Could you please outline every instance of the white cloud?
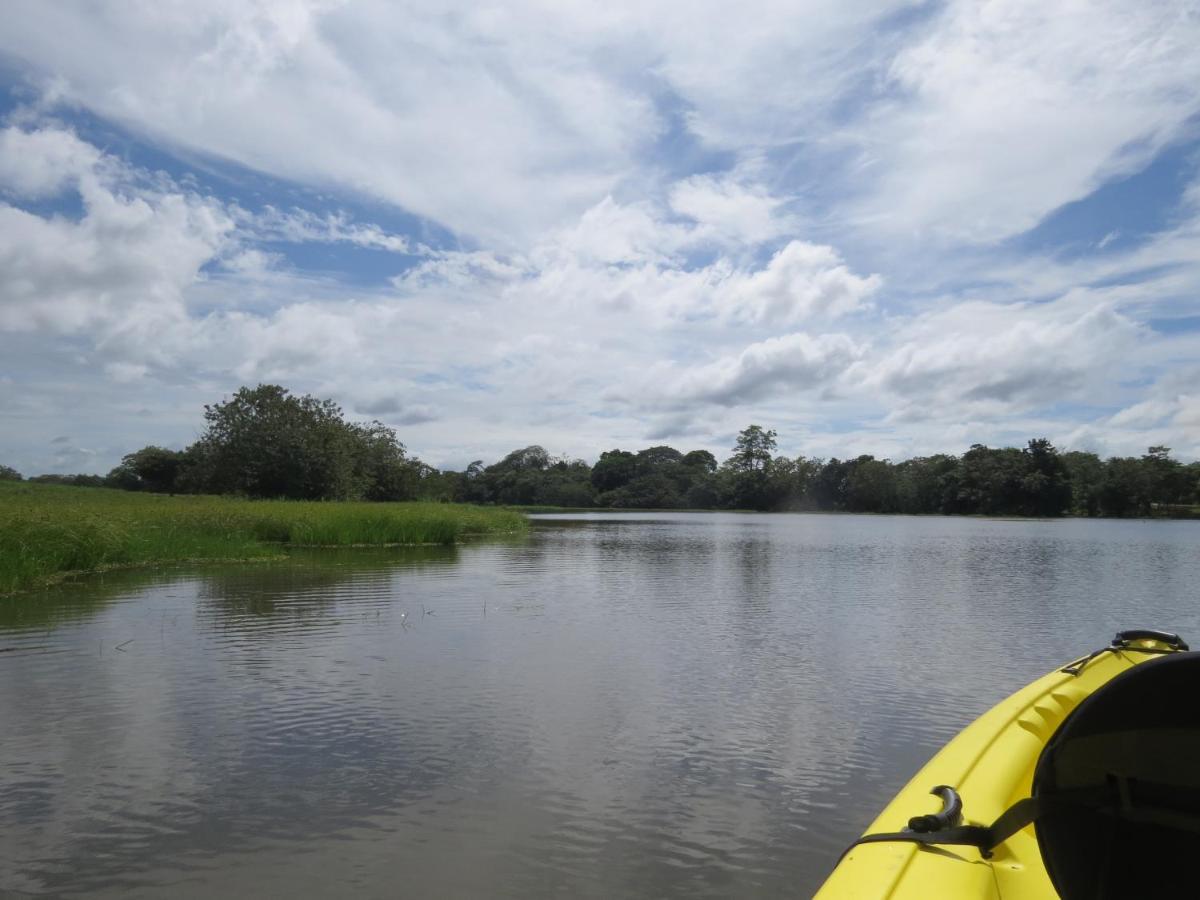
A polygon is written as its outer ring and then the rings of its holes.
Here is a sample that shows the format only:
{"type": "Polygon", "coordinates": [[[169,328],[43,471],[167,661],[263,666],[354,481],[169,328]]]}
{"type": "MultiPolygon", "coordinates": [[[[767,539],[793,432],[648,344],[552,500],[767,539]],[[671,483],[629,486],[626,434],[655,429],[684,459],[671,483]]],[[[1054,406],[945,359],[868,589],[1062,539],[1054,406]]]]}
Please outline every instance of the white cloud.
{"type": "Polygon", "coordinates": [[[890,19],[920,6],[919,0],[892,2],[877,0],[809,0],[803,3],[769,0],[732,4],[708,0],[683,4],[644,4],[627,18],[659,38],[657,70],[689,104],[688,125],[707,142],[724,147],[774,147],[799,141],[819,142],[828,138],[834,129],[830,117],[842,96],[873,76],[892,39],[880,29],[890,19]]]}
{"type": "Polygon", "coordinates": [[[642,386],[640,393],[653,403],[657,401],[669,405],[715,404],[728,407],[745,405],[774,396],[812,391],[830,385],[856,360],[863,356],[865,349],[843,333],[813,336],[798,331],[752,344],[736,354],[675,373],[671,367],[660,367],[652,372],[652,384],[642,386]]]}
{"type": "Polygon", "coordinates": [[[763,263],[755,263],[751,252],[742,264],[744,250],[761,250],[767,237],[755,237],[756,231],[726,228],[726,235],[737,234],[737,247],[702,265],[687,265],[687,252],[710,241],[712,232],[708,222],[682,224],[672,220],[670,212],[647,203],[621,205],[609,197],[584,213],[577,224],[551,233],[526,255],[502,259],[483,251],[429,252],[429,258],[394,281],[404,290],[434,289],[516,295],[535,303],[638,314],[660,325],[666,321],[705,318],[735,325],[778,327],[823,317],[833,318],[864,308],[883,283],[880,275],[855,275],[833,247],[792,239],[763,263]]]}
{"type": "Polygon", "coordinates": [[[414,452],[470,460],[535,440],[576,455],[642,439],[731,434],[752,419],[804,436],[820,452],[928,450],[1037,432],[1123,447],[1151,436],[1197,448],[1195,391],[1163,377],[1200,359],[1198,340],[1186,334],[1200,282],[1197,187],[1171,195],[1182,221],[1130,251],[1131,228],[1101,257],[1068,260],[1039,257],[996,243],[1185,135],[1198,105],[1197,19],[1186,4],[887,3],[839,2],[557,7],[521,2],[504,7],[234,0],[105,8],[17,1],[8,9],[0,47],[33,83],[54,87],[0,136],[0,375],[37,373],[42,389],[4,402],[30,416],[78,412],[67,395],[96,380],[89,402],[119,418],[148,408],[177,431],[154,440],[187,442],[182,413],[247,380],[270,379],[337,398],[349,410],[404,426],[414,452]],[[304,183],[266,208],[206,196],[195,180],[137,171],[44,116],[72,121],[77,105],[129,129],[133,137],[220,171],[222,158],[304,183]],[[342,244],[387,251],[414,265],[385,285],[298,272],[276,244],[342,244]],[[449,226],[400,234],[327,209],[354,207],[353,191],[449,226]],[[820,430],[831,420],[859,424],[832,437],[820,430]],[[1179,321],[1178,335],[1154,331],[1163,320],[1179,321]]]}
{"type": "Polygon", "coordinates": [[[999,238],[1028,229],[1056,207],[1087,195],[1105,179],[1138,170],[1168,141],[1183,134],[1191,117],[1200,111],[1200,53],[1200,18],[1191,2],[1131,4],[1117,0],[1047,4],[1036,0],[954,0],[935,18],[926,34],[897,53],[888,72],[895,95],[853,131],[864,140],[864,192],[857,211],[898,236],[927,234],[978,241],[999,238]]]}
{"type": "Polygon", "coordinates": [[[55,195],[78,182],[81,177],[92,174],[100,162],[101,154],[91,145],[77,138],[72,132],[58,128],[40,128],[28,131],[13,126],[0,130],[0,189],[8,191],[22,198],[38,199],[55,195]]]}
{"type": "Polygon", "coordinates": [[[1186,398],[1165,399],[1153,398],[1136,403],[1121,410],[1108,419],[1109,424],[1118,427],[1139,427],[1146,428],[1158,426],[1165,420],[1169,418],[1179,410],[1180,402],[1186,398]]]}
{"type": "Polygon", "coordinates": [[[700,240],[710,236],[718,242],[739,245],[754,245],[771,241],[796,229],[799,224],[790,217],[779,214],[784,200],[771,195],[762,184],[706,175],[689,177],[674,184],[669,191],[669,203],[673,210],[699,224],[693,239],[700,240]]]}
{"type": "Polygon", "coordinates": [[[416,251],[406,237],[386,232],[376,225],[355,223],[345,214],[327,214],[322,217],[304,209],[281,210],[268,205],[262,212],[251,213],[241,210],[236,211],[239,223],[251,237],[261,240],[272,240],[296,243],[347,243],[366,248],[383,250],[408,256],[416,251]]]}
{"type": "Polygon", "coordinates": [[[460,9],[386,3],[223,2],[201,5],[154,4],[140,7],[137,14],[25,3],[9,9],[0,49],[59,80],[59,95],[153,135],[284,177],[363,191],[465,232],[502,241],[591,204],[620,178],[637,146],[657,129],[652,104],[591,58],[571,20],[549,8],[518,8],[502,16],[463,3],[460,9]]]}
{"type": "Polygon", "coordinates": [[[29,331],[45,328],[65,334],[93,328],[99,341],[152,345],[155,329],[185,316],[183,293],[197,278],[201,267],[220,252],[233,225],[221,208],[203,198],[180,192],[161,193],[116,185],[111,167],[96,150],[67,132],[44,129],[23,137],[10,128],[7,139],[0,147],[0,171],[23,173],[26,188],[56,192],[73,183],[83,204],[83,215],[77,222],[63,217],[43,217],[0,203],[0,331],[29,331]]]}
{"type": "MultiPolygon", "coordinates": [[[[814,0],[802,5],[760,0],[734,8],[717,2],[590,8],[529,2],[507,4],[502,14],[465,1],[429,6],[371,0],[351,4],[289,0],[223,0],[196,6],[160,4],[140,8],[137,15],[25,2],[10,11],[0,48],[52,79],[56,96],[155,136],[284,177],[361,191],[503,247],[569,221],[623,184],[643,181],[642,166],[679,115],[693,136],[724,148],[771,147],[809,139],[813,127],[825,129],[841,95],[878,67],[879,23],[915,4],[814,0]]],[[[750,194],[721,201],[727,210],[755,218],[750,194]]],[[[682,192],[679,201],[693,211],[716,209],[711,202],[682,192]]]]}
{"type": "MultiPolygon", "coordinates": [[[[655,189],[657,167],[675,162],[659,142],[682,124],[702,144],[757,163],[754,182],[825,183],[860,195],[854,210],[839,209],[838,218],[880,224],[892,238],[926,234],[982,240],[1023,230],[1062,203],[1081,197],[1107,177],[1131,170],[1184,130],[1200,104],[1192,86],[1200,80],[1200,25],[1190,0],[1154,4],[956,0],[937,10],[915,2],[784,2],[649,4],[635,8],[511,3],[502,13],[465,2],[427,6],[371,0],[353,3],[276,0],[149,5],[132,12],[18,0],[9,6],[0,49],[41,73],[58,97],[177,144],[289,178],[364,192],[512,252],[623,188],[655,189]],[[798,174],[797,160],[821,159],[823,170],[798,174]]],[[[760,185],[704,174],[673,189],[678,210],[719,230],[727,222],[761,240],[772,230],[771,202],[760,185]]]]}
{"type": "Polygon", "coordinates": [[[855,375],[868,391],[882,390],[894,397],[896,418],[956,418],[988,412],[1002,415],[1055,402],[1076,401],[1109,403],[1116,373],[1112,361],[1127,356],[1145,336],[1135,322],[1083,291],[1048,304],[967,301],[920,316],[899,330],[889,350],[879,358],[858,364],[855,375]]]}
{"type": "Polygon", "coordinates": [[[852,273],[832,247],[800,241],[792,241],[773,256],[765,268],[731,278],[720,290],[720,306],[730,318],[772,323],[793,323],[817,316],[838,316],[858,310],[881,287],[882,279],[877,273],[864,277],[852,273]]]}

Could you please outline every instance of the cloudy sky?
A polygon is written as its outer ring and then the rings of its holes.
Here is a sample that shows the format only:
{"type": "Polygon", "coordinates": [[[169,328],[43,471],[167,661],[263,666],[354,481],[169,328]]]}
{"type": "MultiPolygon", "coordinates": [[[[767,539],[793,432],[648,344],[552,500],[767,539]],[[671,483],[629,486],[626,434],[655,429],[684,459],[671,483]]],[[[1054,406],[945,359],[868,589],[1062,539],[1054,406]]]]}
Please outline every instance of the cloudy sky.
{"type": "Polygon", "coordinates": [[[203,406],[247,384],[273,382],[338,400],[350,416],[392,424],[412,451],[434,465],[460,467],[530,443],[591,460],[603,449],[664,443],[726,455],[737,431],[752,422],[775,428],[788,454],[907,456],[1047,436],[1061,447],[1127,454],[1164,442],[1185,460],[1200,456],[1200,3],[823,0],[651,3],[262,0],[143,0],[114,3],[8,0],[0,36],[0,461],[26,472],[103,471],[148,442],[181,448],[199,434],[203,406]]]}

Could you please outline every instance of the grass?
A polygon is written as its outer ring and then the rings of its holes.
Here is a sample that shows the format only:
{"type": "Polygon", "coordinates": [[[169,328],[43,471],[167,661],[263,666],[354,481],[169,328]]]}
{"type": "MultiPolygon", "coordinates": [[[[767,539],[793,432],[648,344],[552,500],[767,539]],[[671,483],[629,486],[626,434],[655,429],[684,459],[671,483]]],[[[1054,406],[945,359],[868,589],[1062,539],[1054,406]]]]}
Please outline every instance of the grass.
{"type": "Polygon", "coordinates": [[[0,595],[51,583],[68,575],[165,562],[204,560],[242,560],[282,556],[288,546],[382,546],[398,544],[452,544],[468,536],[521,532],[528,526],[525,517],[515,511],[436,503],[334,503],[283,501],[259,501],[207,496],[163,496],[106,489],[0,482],[0,595]]]}

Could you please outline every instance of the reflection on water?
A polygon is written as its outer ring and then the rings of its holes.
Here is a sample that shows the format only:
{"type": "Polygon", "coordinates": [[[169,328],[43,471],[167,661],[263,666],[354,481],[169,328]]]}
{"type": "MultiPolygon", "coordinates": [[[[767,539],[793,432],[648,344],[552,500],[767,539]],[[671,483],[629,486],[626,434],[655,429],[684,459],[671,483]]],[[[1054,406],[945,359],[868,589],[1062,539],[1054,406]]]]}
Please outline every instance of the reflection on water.
{"type": "Polygon", "coordinates": [[[1100,643],[1119,627],[1148,624],[1200,636],[1192,594],[1200,578],[1199,523],[1042,522],[823,516],[635,515],[543,519],[526,541],[444,548],[309,553],[289,562],[106,575],[0,604],[0,892],[161,896],[252,894],[397,896],[804,896],[818,885],[838,853],[934,749],[987,706],[1055,664],[1100,643]]]}

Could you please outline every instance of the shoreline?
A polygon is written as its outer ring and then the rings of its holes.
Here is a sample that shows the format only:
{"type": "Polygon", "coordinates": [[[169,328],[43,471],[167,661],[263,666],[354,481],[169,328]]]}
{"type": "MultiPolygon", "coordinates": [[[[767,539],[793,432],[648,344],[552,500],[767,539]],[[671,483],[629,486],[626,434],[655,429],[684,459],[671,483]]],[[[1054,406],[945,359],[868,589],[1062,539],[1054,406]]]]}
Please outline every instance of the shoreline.
{"type": "Polygon", "coordinates": [[[528,530],[528,516],[517,511],[468,505],[421,502],[386,503],[254,500],[202,495],[166,495],[108,489],[24,484],[0,488],[0,597],[45,587],[72,577],[117,570],[175,563],[234,562],[286,559],[286,548],[381,548],[407,546],[447,546],[478,538],[518,535],[528,530]]]}

